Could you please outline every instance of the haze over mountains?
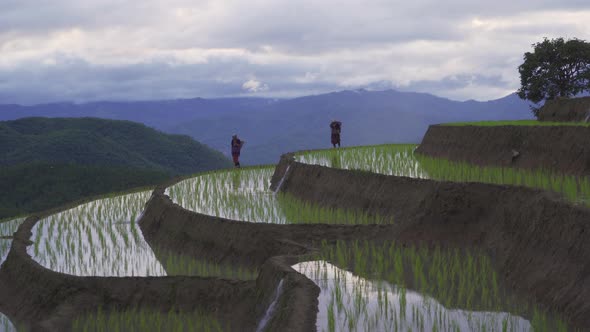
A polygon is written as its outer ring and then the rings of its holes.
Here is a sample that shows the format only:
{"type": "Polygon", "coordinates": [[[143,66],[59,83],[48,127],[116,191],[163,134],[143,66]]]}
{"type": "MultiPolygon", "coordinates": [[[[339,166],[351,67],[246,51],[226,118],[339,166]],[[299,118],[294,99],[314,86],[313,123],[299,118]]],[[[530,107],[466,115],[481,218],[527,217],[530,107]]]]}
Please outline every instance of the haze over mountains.
{"type": "Polygon", "coordinates": [[[82,104],[58,103],[29,106],[9,105],[0,105],[0,121],[32,116],[57,117],[95,117],[136,121],[166,132],[185,134],[228,155],[231,135],[236,133],[247,142],[242,154],[243,164],[259,164],[276,163],[282,153],[304,149],[326,148],[330,146],[329,122],[334,118],[343,122],[342,146],[386,143],[419,142],[430,124],[461,121],[532,119],[527,103],[513,94],[500,99],[485,102],[471,101],[459,102],[423,93],[401,92],[392,90],[378,91],[354,90],[288,99],[254,98],[191,99],[175,100],[127,102],[95,102],[82,104]]]}

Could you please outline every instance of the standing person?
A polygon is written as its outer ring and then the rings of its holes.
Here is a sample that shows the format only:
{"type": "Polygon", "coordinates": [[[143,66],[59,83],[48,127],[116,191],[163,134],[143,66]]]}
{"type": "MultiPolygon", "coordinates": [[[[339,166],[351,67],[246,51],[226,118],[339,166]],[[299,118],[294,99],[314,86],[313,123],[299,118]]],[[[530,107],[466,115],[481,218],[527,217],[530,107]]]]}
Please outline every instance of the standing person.
{"type": "Polygon", "coordinates": [[[340,139],[341,127],[342,123],[336,120],[333,120],[330,125],[331,131],[331,144],[332,142],[334,148],[335,148],[337,144],[339,148],[340,146],[340,139]]]}
{"type": "Polygon", "coordinates": [[[237,135],[238,134],[236,134],[232,136],[231,145],[231,151],[234,164],[236,168],[240,168],[239,158],[241,149],[242,147],[245,143],[245,141],[239,139],[237,135]]]}

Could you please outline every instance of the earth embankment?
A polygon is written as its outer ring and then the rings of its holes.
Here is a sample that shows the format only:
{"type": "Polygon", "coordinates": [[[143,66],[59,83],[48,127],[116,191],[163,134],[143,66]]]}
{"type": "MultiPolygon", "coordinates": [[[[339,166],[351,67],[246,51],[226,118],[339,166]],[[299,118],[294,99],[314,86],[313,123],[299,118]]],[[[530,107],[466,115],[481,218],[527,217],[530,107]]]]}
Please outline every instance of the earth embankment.
{"type": "Polygon", "coordinates": [[[139,308],[149,308],[166,312],[173,310],[192,312],[196,310],[214,315],[221,321],[238,322],[239,330],[245,326],[254,329],[257,323],[255,312],[248,308],[254,308],[255,283],[251,282],[214,278],[188,277],[82,277],[69,275],[49,270],[38,264],[27,254],[26,247],[30,245],[31,230],[40,218],[30,217],[19,228],[14,237],[11,249],[0,271],[0,310],[14,322],[30,331],[70,331],[73,318],[88,312],[94,312],[99,308],[105,312],[139,308]]]}
{"type": "Polygon", "coordinates": [[[483,248],[490,254],[506,285],[525,298],[534,300],[549,309],[554,310],[568,317],[575,326],[590,328],[590,269],[590,238],[589,232],[590,209],[573,205],[555,194],[529,188],[473,183],[457,183],[379,175],[365,172],[340,170],[314,165],[307,165],[294,161],[290,154],[282,158],[272,182],[274,188],[282,180],[281,190],[302,199],[340,208],[359,208],[370,213],[393,216],[396,224],[384,230],[390,238],[405,242],[423,242],[440,245],[483,248]]]}
{"type": "Polygon", "coordinates": [[[587,143],[590,139],[590,127],[582,126],[475,126],[431,125],[416,152],[426,156],[448,159],[454,161],[462,161],[483,166],[515,167],[529,169],[542,169],[565,173],[583,175],[590,175],[590,147],[587,143]]]}
{"type": "Polygon", "coordinates": [[[581,98],[572,98],[549,100],[539,109],[538,118],[541,121],[564,122],[588,122],[590,119],[590,97],[583,97],[581,98]]]}
{"type": "Polygon", "coordinates": [[[286,225],[244,222],[211,216],[187,210],[172,202],[162,187],[155,190],[139,222],[146,241],[153,247],[161,247],[193,257],[205,258],[215,263],[260,268],[260,273],[255,282],[257,312],[260,319],[260,312],[269,306],[282,279],[283,281],[282,292],[277,305],[277,313],[270,319],[266,331],[314,331],[316,327],[317,303],[320,290],[314,282],[292,269],[291,265],[298,263],[300,259],[313,252],[315,246],[323,240],[329,241],[342,240],[388,240],[393,232],[393,225],[353,226],[341,225],[303,224],[286,225]]]}

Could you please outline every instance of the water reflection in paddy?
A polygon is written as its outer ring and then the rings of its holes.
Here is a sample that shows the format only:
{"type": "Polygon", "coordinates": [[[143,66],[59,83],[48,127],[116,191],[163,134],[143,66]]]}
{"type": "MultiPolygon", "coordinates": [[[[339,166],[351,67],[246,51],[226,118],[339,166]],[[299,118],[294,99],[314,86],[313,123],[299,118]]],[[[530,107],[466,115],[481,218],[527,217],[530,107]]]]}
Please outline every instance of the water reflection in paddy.
{"type": "MultiPolygon", "coordinates": [[[[5,237],[0,240],[0,264],[1,266],[9,252],[12,240],[6,237],[11,237],[18,227],[24,220],[26,218],[18,218],[10,221],[0,222],[0,237],[5,237]]],[[[0,332],[16,332],[17,330],[13,325],[11,321],[4,315],[0,312],[0,332]]]]}
{"type": "Polygon", "coordinates": [[[170,187],[166,192],[174,202],[186,209],[209,215],[241,221],[284,224],[289,223],[327,223],[350,224],[370,224],[392,222],[386,218],[368,215],[359,210],[326,208],[312,203],[299,200],[288,194],[280,193],[276,194],[269,189],[271,178],[274,172],[274,167],[259,167],[203,174],[180,182],[170,187]]]}
{"type": "Polygon", "coordinates": [[[167,189],[167,193],[174,202],[187,209],[208,215],[242,221],[286,223],[286,219],[274,193],[269,190],[270,180],[274,171],[274,167],[266,167],[262,168],[253,168],[231,171],[213,172],[182,181],[167,189]]]}
{"type": "Polygon", "coordinates": [[[410,290],[382,281],[373,281],[356,276],[350,272],[339,268],[325,261],[311,261],[297,264],[292,267],[315,282],[321,289],[317,322],[317,331],[531,331],[531,326],[528,321],[520,317],[504,312],[487,312],[452,309],[447,308],[432,298],[410,290]]]}
{"type": "Polygon", "coordinates": [[[0,332],[16,332],[17,330],[6,316],[1,313],[0,314],[0,332]]]}
{"type": "Polygon", "coordinates": [[[301,163],[324,166],[333,168],[353,170],[361,170],[380,174],[402,176],[416,178],[429,178],[428,174],[418,161],[414,156],[413,152],[416,146],[415,144],[391,144],[385,145],[336,149],[314,151],[298,153],[294,158],[301,163]]]}
{"type": "Polygon", "coordinates": [[[24,218],[19,218],[12,220],[8,221],[0,222],[0,265],[3,263],[10,248],[11,244],[11,240],[10,238],[17,229],[20,224],[26,219],[24,218]]]}
{"type": "Polygon", "coordinates": [[[165,276],[166,272],[144,239],[140,229],[136,222],[151,194],[151,190],[96,200],[50,216],[39,221],[33,229],[32,241],[35,243],[27,248],[29,254],[42,265],[54,271],[82,276],[165,276]]]}
{"type": "MultiPolygon", "coordinates": [[[[182,181],[168,188],[167,193],[173,201],[186,209],[201,213],[235,220],[281,224],[305,222],[324,223],[360,224],[392,222],[388,219],[367,216],[360,211],[332,211],[307,202],[298,201],[288,194],[275,194],[269,190],[271,178],[274,172],[274,166],[269,166],[219,172],[213,172],[182,181]]],[[[385,174],[425,178],[427,175],[413,155],[414,145],[389,145],[385,146],[327,150],[298,154],[295,158],[301,162],[339,168],[358,169],[385,174]]]]}

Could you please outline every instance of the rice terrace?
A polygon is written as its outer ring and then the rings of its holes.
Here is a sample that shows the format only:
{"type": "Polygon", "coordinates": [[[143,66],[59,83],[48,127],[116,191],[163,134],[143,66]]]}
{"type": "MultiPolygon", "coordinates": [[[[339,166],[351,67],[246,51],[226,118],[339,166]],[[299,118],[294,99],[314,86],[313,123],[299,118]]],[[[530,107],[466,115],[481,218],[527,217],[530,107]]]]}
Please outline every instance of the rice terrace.
{"type": "Polygon", "coordinates": [[[392,144],[303,151],[283,155],[278,164],[198,173],[152,188],[108,195],[43,213],[0,222],[0,285],[0,331],[483,331],[587,331],[590,326],[590,243],[587,223],[590,217],[590,184],[586,143],[590,127],[498,122],[483,124],[454,124],[431,126],[421,144],[392,144]],[[563,151],[559,138],[566,130],[563,140],[585,142],[563,151]],[[559,160],[547,157],[557,149],[559,160]],[[544,139],[522,139],[538,135],[544,139]]]}

